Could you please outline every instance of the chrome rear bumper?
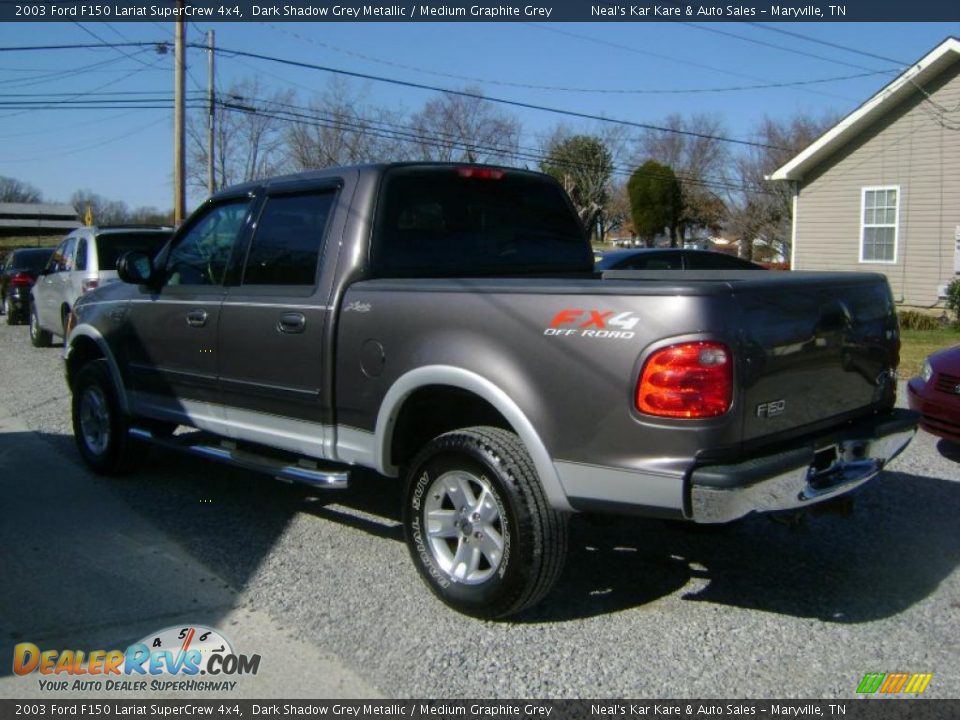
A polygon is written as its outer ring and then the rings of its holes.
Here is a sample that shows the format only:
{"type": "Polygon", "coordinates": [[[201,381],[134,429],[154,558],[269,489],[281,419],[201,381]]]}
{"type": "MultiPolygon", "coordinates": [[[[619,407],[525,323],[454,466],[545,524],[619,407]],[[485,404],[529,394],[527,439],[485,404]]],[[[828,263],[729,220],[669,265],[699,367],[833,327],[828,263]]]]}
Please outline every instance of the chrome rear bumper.
{"type": "Polygon", "coordinates": [[[878,475],[887,463],[905,449],[915,434],[918,417],[910,411],[898,410],[882,422],[871,422],[852,427],[839,438],[824,439],[824,443],[796,449],[732,466],[710,466],[694,470],[690,480],[690,518],[699,523],[725,523],[752,513],[802,508],[848,493],[878,475]]]}

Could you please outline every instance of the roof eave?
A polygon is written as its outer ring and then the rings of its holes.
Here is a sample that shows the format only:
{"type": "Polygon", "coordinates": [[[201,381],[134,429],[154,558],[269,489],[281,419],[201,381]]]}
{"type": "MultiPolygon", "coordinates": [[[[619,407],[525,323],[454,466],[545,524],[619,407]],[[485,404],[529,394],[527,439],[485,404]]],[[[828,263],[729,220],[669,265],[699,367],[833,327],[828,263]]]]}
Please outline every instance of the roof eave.
{"type": "Polygon", "coordinates": [[[799,154],[769,175],[767,179],[775,181],[800,181],[808,170],[822,161],[858,134],[860,129],[876,119],[886,111],[889,104],[904,97],[911,90],[914,83],[920,83],[935,76],[952,60],[951,55],[960,56],[960,40],[952,37],[944,41],[829,130],[799,154]]]}

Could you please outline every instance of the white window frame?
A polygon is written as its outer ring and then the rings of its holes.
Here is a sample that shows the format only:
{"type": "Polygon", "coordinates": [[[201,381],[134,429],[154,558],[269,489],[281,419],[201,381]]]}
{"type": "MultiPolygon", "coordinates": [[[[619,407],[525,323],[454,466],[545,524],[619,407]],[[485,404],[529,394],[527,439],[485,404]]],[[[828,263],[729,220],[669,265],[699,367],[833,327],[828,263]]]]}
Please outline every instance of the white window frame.
{"type": "Polygon", "coordinates": [[[858,259],[861,264],[874,264],[895,265],[898,261],[899,243],[900,210],[902,203],[901,185],[884,185],[882,186],[871,186],[863,187],[861,193],[861,203],[859,221],[859,252],[858,259]],[[896,205],[895,218],[893,226],[894,233],[893,242],[893,256],[892,260],[864,259],[864,242],[866,229],[872,227],[878,227],[885,228],[891,226],[887,223],[875,223],[869,224],[865,223],[866,197],[868,192],[891,191],[896,191],[896,205]]]}

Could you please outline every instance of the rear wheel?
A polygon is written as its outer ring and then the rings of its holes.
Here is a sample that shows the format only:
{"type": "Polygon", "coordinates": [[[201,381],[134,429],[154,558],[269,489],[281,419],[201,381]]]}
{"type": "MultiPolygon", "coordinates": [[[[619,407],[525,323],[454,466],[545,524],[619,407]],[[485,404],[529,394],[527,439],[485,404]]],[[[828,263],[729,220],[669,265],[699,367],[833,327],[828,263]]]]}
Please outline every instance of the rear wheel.
{"type": "Polygon", "coordinates": [[[40,326],[37,311],[35,307],[31,305],[30,316],[30,338],[34,347],[50,347],[52,343],[52,337],[50,332],[43,330],[40,326]]]}
{"type": "Polygon", "coordinates": [[[94,471],[101,474],[119,474],[132,468],[136,457],[135,450],[128,433],[129,423],[119,404],[115,387],[106,360],[94,360],[81,368],[73,382],[72,421],[76,444],[83,460],[94,471]]]}
{"type": "Polygon", "coordinates": [[[12,300],[9,296],[4,299],[2,307],[5,315],[6,315],[6,323],[9,325],[14,325],[19,324],[19,319],[16,315],[12,300]]]}
{"type": "Polygon", "coordinates": [[[414,460],[407,482],[404,507],[404,522],[409,552],[424,581],[443,602],[461,612],[478,617],[493,618],[514,614],[538,602],[548,593],[561,573],[566,554],[567,517],[548,506],[530,457],[516,434],[494,427],[474,427],[444,434],[431,441],[414,460]]]}

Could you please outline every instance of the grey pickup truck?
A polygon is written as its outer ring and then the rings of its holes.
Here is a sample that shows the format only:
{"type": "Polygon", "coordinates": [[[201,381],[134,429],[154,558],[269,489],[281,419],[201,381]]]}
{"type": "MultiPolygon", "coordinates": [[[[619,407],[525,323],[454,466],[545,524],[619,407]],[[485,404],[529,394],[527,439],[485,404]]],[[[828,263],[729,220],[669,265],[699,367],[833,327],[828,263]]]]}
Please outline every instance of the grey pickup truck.
{"type": "Polygon", "coordinates": [[[130,252],[118,261],[121,280],[82,297],[73,310],[65,352],[76,440],[83,459],[94,471],[110,474],[129,469],[141,442],[154,442],[332,490],[348,485],[351,466],[367,468],[404,482],[402,517],[411,558],[427,585],[450,607],[480,617],[506,617],[544,598],[562,571],[569,517],[572,512],[632,514],[722,524],[755,512],[803,508],[850,491],[874,477],[911,441],[917,416],[894,408],[900,336],[891,293],[882,275],[740,271],[594,271],[590,244],[564,191],[548,176],[515,169],[437,164],[391,164],[329,169],[242,185],[219,192],[197,210],[156,257],[130,252]]]}

